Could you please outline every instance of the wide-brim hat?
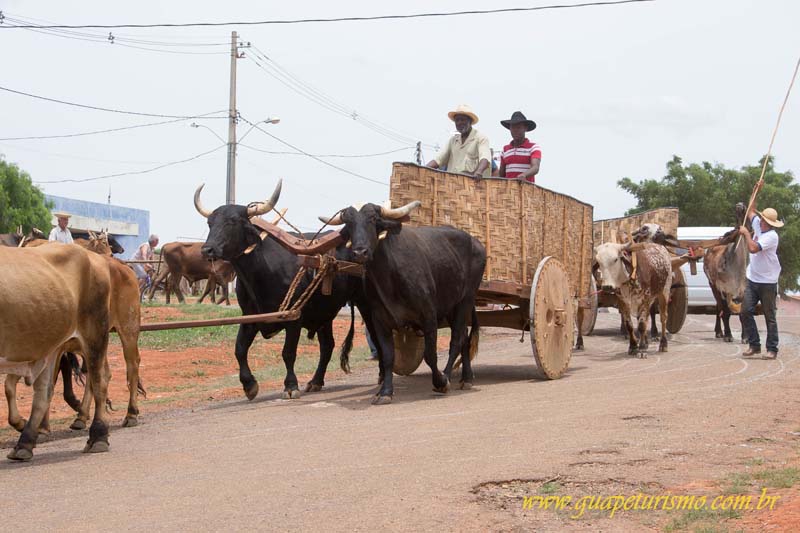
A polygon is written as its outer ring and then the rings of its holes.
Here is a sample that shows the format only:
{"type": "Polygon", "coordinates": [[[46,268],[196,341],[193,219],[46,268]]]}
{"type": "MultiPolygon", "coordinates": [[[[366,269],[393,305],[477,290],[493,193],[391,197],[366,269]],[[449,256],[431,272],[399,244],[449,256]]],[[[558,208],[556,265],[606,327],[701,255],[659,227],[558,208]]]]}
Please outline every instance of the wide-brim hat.
{"type": "Polygon", "coordinates": [[[767,208],[762,211],[758,212],[759,216],[769,225],[775,228],[779,228],[784,226],[784,222],[780,221],[776,210],[772,208],[767,208]]]}
{"type": "Polygon", "coordinates": [[[469,106],[463,104],[458,106],[455,110],[449,112],[448,116],[450,120],[454,121],[456,115],[463,115],[467,116],[471,118],[473,124],[478,124],[479,120],[478,116],[473,112],[469,106]]]}
{"type": "Polygon", "coordinates": [[[72,215],[66,212],[60,211],[56,212],[51,213],[57,218],[71,218],[72,215]]]}
{"type": "Polygon", "coordinates": [[[534,121],[527,119],[523,113],[519,111],[515,111],[509,120],[504,120],[500,121],[501,125],[508,129],[515,124],[522,123],[526,124],[527,131],[531,131],[536,128],[536,124],[534,121]]]}

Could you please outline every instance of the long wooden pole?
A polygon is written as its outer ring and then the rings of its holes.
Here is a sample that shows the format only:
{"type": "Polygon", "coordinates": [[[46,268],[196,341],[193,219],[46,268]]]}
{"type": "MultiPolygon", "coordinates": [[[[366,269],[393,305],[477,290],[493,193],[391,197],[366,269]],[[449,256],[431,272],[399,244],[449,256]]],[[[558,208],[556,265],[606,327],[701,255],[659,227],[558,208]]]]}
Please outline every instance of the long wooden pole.
{"type": "Polygon", "coordinates": [[[772,148],[774,143],[784,110],[785,108],[800,66],[800,59],[799,57],[796,66],[788,88],[782,105],[779,112],[775,127],[773,131],[766,156],[765,156],[760,177],[754,189],[749,202],[746,213],[749,213],[754,203],[761,186],[763,185],[763,180],[768,162],[770,157],[772,148]]]}

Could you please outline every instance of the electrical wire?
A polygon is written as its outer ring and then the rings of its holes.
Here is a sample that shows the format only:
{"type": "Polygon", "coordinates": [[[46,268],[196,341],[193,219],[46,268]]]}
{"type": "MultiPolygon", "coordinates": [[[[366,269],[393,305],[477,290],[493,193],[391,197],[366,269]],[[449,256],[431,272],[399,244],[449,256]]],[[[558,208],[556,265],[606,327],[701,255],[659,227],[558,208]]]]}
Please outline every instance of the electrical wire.
{"type": "Polygon", "coordinates": [[[343,168],[333,164],[319,157],[309,153],[285,141],[261,128],[257,123],[253,123],[243,117],[239,117],[243,120],[264,134],[293,149],[325,165],[360,179],[370,182],[382,185],[389,185],[387,182],[374,179],[343,168]]]}
{"type": "MultiPolygon", "coordinates": [[[[100,111],[139,116],[163,118],[182,119],[182,120],[189,119],[201,118],[201,115],[172,115],[149,113],[137,112],[115,109],[101,107],[75,103],[56,99],[37,95],[0,86],[0,90],[20,95],[51,102],[82,108],[100,111]]],[[[206,117],[209,118],[222,118],[226,119],[229,117],[206,117]]]]}
{"type": "MultiPolygon", "coordinates": [[[[381,135],[402,144],[414,144],[419,140],[408,134],[402,133],[380,124],[362,115],[356,110],[339,103],[307,83],[298,78],[282,67],[256,47],[251,45],[252,55],[245,56],[266,74],[285,86],[292,91],[317,104],[335,113],[353,120],[381,135]]],[[[423,143],[426,147],[434,148],[433,144],[423,143]]]]}
{"type": "MultiPolygon", "coordinates": [[[[94,135],[108,133],[123,131],[160,125],[171,124],[188,120],[190,118],[179,118],[171,120],[135,125],[109,129],[69,134],[37,136],[15,137],[0,138],[0,141],[35,140],[69,138],[94,135]]],[[[227,109],[208,113],[191,118],[228,118],[226,117],[208,117],[211,115],[221,113],[227,113],[227,109]]]]}
{"type": "Polygon", "coordinates": [[[148,169],[106,175],[87,178],[76,178],[49,180],[34,180],[33,183],[40,184],[73,183],[81,183],[108,179],[122,177],[132,175],[140,175],[156,171],[168,167],[192,161],[214,152],[222,148],[227,146],[227,144],[222,144],[213,149],[182,160],[174,161],[162,164],[158,166],[148,169]]]}
{"type": "Polygon", "coordinates": [[[317,18],[274,20],[246,21],[211,22],[173,23],[139,24],[89,24],[67,25],[60,24],[46,25],[30,25],[8,26],[0,23],[0,29],[12,29],[16,28],[27,29],[32,28],[55,29],[93,29],[136,28],[167,28],[237,26],[268,25],[285,25],[313,23],[357,22],[387,20],[399,20],[461,16],[527,12],[549,10],[582,8],[586,7],[613,6],[651,2],[656,0],[616,0],[603,2],[586,2],[575,4],[558,4],[539,6],[444,12],[366,16],[357,16],[330,18],[317,18]]]}
{"type": "MultiPolygon", "coordinates": [[[[408,146],[397,149],[378,153],[358,154],[313,154],[314,157],[325,158],[367,158],[388,155],[414,149],[416,146],[408,146]]],[[[256,151],[274,155],[310,155],[301,152],[273,151],[262,149],[238,142],[237,145],[256,151]]]]}

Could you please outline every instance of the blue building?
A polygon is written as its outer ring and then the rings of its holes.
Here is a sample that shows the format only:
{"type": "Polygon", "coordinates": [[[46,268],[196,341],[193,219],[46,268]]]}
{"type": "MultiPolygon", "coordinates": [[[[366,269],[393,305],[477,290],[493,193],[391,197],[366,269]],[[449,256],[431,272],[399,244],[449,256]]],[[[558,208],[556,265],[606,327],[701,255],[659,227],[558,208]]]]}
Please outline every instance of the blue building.
{"type": "MultiPolygon", "coordinates": [[[[46,199],[54,204],[52,212],[62,211],[71,215],[68,227],[75,237],[84,236],[88,231],[99,232],[105,230],[117,240],[126,251],[122,254],[117,255],[122,259],[130,259],[135,252],[137,247],[148,239],[150,231],[150,211],[48,195],[45,195],[46,199]]],[[[56,218],[53,216],[52,225],[56,225],[56,218]]]]}

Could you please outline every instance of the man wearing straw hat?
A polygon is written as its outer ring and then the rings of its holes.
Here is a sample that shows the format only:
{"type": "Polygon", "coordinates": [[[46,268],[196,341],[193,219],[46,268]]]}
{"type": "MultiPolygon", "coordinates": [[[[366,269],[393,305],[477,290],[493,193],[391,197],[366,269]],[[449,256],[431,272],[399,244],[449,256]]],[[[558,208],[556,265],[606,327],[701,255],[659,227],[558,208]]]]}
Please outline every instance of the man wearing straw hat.
{"type": "Polygon", "coordinates": [[[66,244],[73,244],[73,238],[67,226],[71,215],[64,212],[57,212],[53,214],[57,219],[57,226],[52,229],[49,235],[48,241],[60,242],[66,244]]]}
{"type": "Polygon", "coordinates": [[[539,171],[541,159],[541,149],[538,144],[531,141],[526,137],[525,133],[533,130],[537,127],[535,122],[526,118],[522,112],[516,110],[509,120],[500,121],[501,125],[510,130],[512,137],[511,143],[503,147],[498,176],[513,179],[517,179],[535,183],[535,176],[539,171]]]}
{"type": "Polygon", "coordinates": [[[754,236],[742,225],[740,231],[746,243],[750,254],[750,262],[746,270],[747,284],[740,316],[746,338],[748,339],[749,349],[742,354],[747,358],[761,353],[761,343],[754,315],[756,305],[760,300],[765,319],[767,330],[766,348],[767,352],[765,359],[777,359],[779,341],[776,314],[777,284],[781,269],[777,254],[779,239],[776,229],[785,225],[778,218],[776,210],[768,207],[756,215],[755,200],[746,217],[751,220],[754,236]]]}
{"type": "Polygon", "coordinates": [[[454,110],[448,113],[448,117],[454,122],[458,133],[449,139],[445,147],[427,166],[435,169],[445,167],[449,172],[462,173],[478,178],[485,178],[490,177],[490,169],[491,151],[488,138],[471,126],[478,123],[478,117],[467,105],[460,105],[454,110]]]}

